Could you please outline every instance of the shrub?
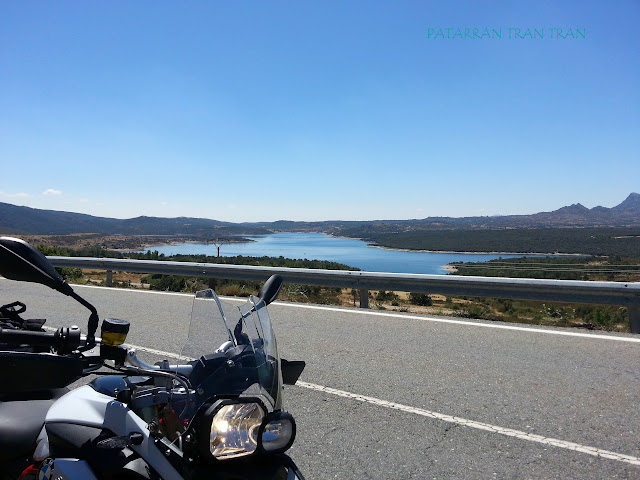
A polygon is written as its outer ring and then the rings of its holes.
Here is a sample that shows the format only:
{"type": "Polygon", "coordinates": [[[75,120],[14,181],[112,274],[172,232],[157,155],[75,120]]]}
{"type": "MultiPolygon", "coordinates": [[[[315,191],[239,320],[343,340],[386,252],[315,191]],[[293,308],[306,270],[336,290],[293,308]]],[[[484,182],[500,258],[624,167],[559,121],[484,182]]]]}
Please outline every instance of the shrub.
{"type": "Polygon", "coordinates": [[[412,304],[420,306],[430,306],[434,303],[431,298],[428,294],[424,293],[419,293],[411,292],[409,296],[409,300],[412,304]]]}
{"type": "Polygon", "coordinates": [[[377,294],[375,298],[379,301],[393,301],[399,299],[398,295],[391,291],[387,292],[384,290],[380,290],[377,294]]]}
{"type": "Polygon", "coordinates": [[[84,277],[82,270],[79,268],[55,268],[58,272],[65,280],[70,281],[80,279],[84,277]]]}

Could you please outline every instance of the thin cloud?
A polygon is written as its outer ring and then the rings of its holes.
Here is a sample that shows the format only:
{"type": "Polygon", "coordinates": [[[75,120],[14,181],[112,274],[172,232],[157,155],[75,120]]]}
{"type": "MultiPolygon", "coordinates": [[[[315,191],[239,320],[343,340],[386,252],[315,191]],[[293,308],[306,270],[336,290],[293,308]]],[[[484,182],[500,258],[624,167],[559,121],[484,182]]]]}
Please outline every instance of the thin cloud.
{"type": "Polygon", "coordinates": [[[13,198],[28,198],[32,196],[27,193],[22,192],[16,193],[8,193],[1,191],[0,192],[0,197],[13,198]]]}
{"type": "Polygon", "coordinates": [[[53,189],[48,189],[43,192],[43,195],[62,195],[63,192],[59,190],[53,189]]]}

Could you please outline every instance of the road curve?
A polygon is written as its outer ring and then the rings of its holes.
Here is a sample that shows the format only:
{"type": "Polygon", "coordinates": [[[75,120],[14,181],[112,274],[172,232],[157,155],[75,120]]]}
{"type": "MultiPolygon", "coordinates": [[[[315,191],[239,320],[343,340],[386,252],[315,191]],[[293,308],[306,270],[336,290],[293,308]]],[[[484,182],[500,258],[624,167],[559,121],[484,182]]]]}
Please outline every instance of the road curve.
{"type": "MultiPolygon", "coordinates": [[[[308,479],[535,478],[640,478],[640,336],[515,325],[329,307],[276,303],[269,307],[283,358],[308,362],[299,385],[286,388],[285,404],[298,420],[298,438],[291,452],[308,479]]],[[[124,318],[132,322],[128,343],[172,354],[179,352],[187,332],[192,297],[185,295],[77,286],[76,291],[96,305],[102,317],[124,318]]],[[[27,318],[47,317],[49,326],[86,325],[86,310],[69,298],[41,286],[0,280],[0,301],[4,304],[18,299],[28,304],[27,318]]],[[[238,305],[237,299],[225,299],[227,306],[238,305]]]]}

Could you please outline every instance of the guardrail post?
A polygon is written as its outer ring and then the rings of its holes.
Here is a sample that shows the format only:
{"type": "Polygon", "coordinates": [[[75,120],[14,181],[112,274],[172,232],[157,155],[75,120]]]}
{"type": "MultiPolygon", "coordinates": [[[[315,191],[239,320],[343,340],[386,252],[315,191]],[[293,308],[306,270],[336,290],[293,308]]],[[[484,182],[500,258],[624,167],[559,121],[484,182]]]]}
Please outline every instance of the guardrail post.
{"type": "Polygon", "coordinates": [[[111,270],[107,270],[106,273],[106,279],[105,286],[110,287],[112,286],[113,282],[113,271],[111,270]]]}
{"type": "Polygon", "coordinates": [[[630,325],[630,332],[640,334],[640,306],[628,306],[628,310],[630,325]]]}
{"type": "Polygon", "coordinates": [[[368,293],[369,293],[367,289],[359,289],[360,307],[361,308],[369,308],[369,297],[368,293]]]}

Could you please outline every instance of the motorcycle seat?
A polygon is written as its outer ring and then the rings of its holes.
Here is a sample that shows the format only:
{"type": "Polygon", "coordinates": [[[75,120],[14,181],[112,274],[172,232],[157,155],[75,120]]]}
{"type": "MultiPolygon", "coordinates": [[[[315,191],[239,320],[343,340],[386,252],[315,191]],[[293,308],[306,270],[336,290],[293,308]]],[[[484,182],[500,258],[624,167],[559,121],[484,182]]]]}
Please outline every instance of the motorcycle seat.
{"type": "Polygon", "coordinates": [[[37,438],[44,424],[47,411],[56,400],[69,391],[65,388],[15,394],[0,394],[0,464],[19,457],[32,453],[35,448],[37,438]]]}

